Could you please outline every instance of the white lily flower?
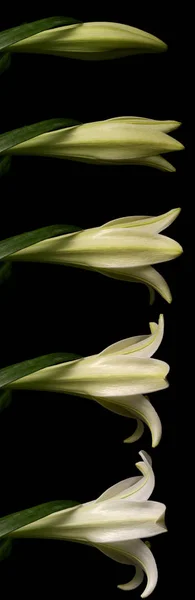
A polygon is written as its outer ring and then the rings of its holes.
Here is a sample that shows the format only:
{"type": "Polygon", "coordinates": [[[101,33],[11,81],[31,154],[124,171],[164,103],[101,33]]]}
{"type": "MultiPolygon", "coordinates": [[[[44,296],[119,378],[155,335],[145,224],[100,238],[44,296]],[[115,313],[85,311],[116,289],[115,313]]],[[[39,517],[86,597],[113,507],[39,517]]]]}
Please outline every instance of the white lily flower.
{"type": "Polygon", "coordinates": [[[164,504],[148,500],[154,488],[155,481],[150,458],[143,450],[140,454],[142,460],[135,465],[143,475],[125,480],[111,487],[96,500],[88,503],[54,513],[38,520],[15,531],[10,535],[20,537],[34,537],[70,540],[88,544],[96,547],[115,561],[136,566],[136,575],[129,583],[117,586],[121,589],[128,590],[136,588],[142,581],[145,572],[147,579],[147,584],[141,598],[144,598],[151,594],[156,585],[158,576],[157,567],[153,556],[146,544],[142,542],[139,538],[147,538],[165,532],[164,516],[166,508],[164,504]]]}
{"type": "Polygon", "coordinates": [[[73,58],[91,60],[98,60],[118,58],[134,54],[160,52],[167,51],[167,45],[159,39],[152,35],[136,28],[118,23],[100,22],[87,22],[83,23],[63,26],[41,32],[14,44],[8,49],[12,52],[28,52],[58,55],[73,58]]]}
{"type": "Polygon", "coordinates": [[[107,223],[102,226],[47,239],[23,249],[11,255],[11,260],[26,260],[59,263],[97,271],[110,277],[123,280],[142,282],[160,293],[163,298],[170,303],[172,299],[170,291],[165,279],[150,265],[174,259],[182,253],[182,247],[174,240],[159,233],[166,228],[176,219],[180,211],[179,207],[157,217],[137,216],[120,218],[107,223]]]}
{"type": "Polygon", "coordinates": [[[159,155],[183,149],[184,147],[181,143],[168,135],[166,134],[180,126],[180,123],[173,121],[158,121],[150,119],[135,117],[118,117],[112,119],[68,127],[39,135],[24,142],[18,144],[5,151],[9,154],[22,154],[54,157],[79,161],[88,163],[103,164],[139,164],[153,167],[165,171],[175,171],[174,167],[159,155]]]}
{"type": "Polygon", "coordinates": [[[125,441],[130,443],[140,438],[143,432],[143,423],[147,424],[151,430],[153,447],[159,443],[161,436],[161,422],[155,410],[147,398],[142,395],[169,387],[166,378],[169,371],[168,364],[160,360],[151,359],[161,343],[164,331],[164,322],[163,315],[160,315],[158,326],[155,322],[150,324],[151,334],[147,336],[139,336],[123,340],[110,346],[99,354],[45,368],[16,380],[9,385],[13,388],[33,389],[60,392],[72,395],[83,396],[95,400],[106,408],[114,412],[137,420],[137,428],[134,434],[125,441]]]}

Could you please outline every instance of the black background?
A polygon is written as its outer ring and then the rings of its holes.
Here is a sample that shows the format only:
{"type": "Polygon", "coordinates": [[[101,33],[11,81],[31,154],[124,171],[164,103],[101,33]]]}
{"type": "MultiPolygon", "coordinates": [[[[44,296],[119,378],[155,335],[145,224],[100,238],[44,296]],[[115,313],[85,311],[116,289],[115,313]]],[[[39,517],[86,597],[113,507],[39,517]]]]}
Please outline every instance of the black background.
{"type": "MultiPolygon", "coordinates": [[[[51,117],[70,117],[84,121],[97,120],[122,115],[133,115],[180,120],[183,124],[175,135],[187,147],[184,152],[172,154],[170,159],[177,168],[176,174],[164,174],[153,170],[136,167],[100,167],[47,159],[13,158],[11,172],[0,181],[1,209],[0,238],[49,224],[68,223],[90,228],[117,217],[134,214],[158,214],[177,206],[182,206],[182,214],[167,232],[184,246],[184,255],[177,260],[160,266],[171,288],[174,302],[169,306],[159,295],[151,308],[146,287],[111,280],[97,274],[50,265],[13,264],[12,277],[1,289],[0,299],[1,321],[1,366],[46,353],[58,351],[73,352],[86,355],[97,352],[118,339],[148,332],[148,321],[157,319],[160,312],[165,314],[165,336],[157,356],[170,364],[170,389],[152,395],[151,399],[162,421],[163,435],[160,445],[151,452],[156,476],[154,499],[167,503],[168,534],[150,540],[159,570],[159,583],[153,595],[154,600],[166,596],[168,585],[170,596],[182,588],[176,580],[181,559],[181,533],[179,526],[181,499],[178,482],[183,453],[186,448],[187,405],[188,397],[182,389],[188,375],[184,375],[187,335],[190,325],[190,235],[189,198],[192,193],[189,186],[190,162],[187,118],[189,113],[185,14],[164,3],[142,7],[141,3],[126,8],[124,2],[109,10],[106,6],[78,9],[75,2],[65,3],[55,2],[55,14],[64,14],[84,20],[105,20],[126,23],[152,33],[167,42],[170,50],[165,54],[140,56],[100,63],[82,62],[47,56],[13,55],[11,67],[0,79],[1,94],[0,131],[4,131],[51,117]]],[[[111,484],[134,474],[138,452],[142,447],[151,453],[150,434],[146,429],[142,440],[131,446],[122,445],[122,440],[133,431],[131,421],[115,415],[93,402],[52,394],[14,393],[11,406],[0,415],[1,488],[0,507],[1,515],[50,500],[70,498],[85,502],[96,497],[111,484]]],[[[88,598],[103,591],[111,597],[122,595],[115,586],[130,579],[130,569],[113,562],[94,549],[61,542],[18,541],[14,543],[11,557],[0,565],[0,582],[9,594],[17,593],[26,598],[30,591],[46,595],[51,592],[56,598],[83,594],[88,598]]],[[[4,29],[28,21],[52,15],[52,11],[36,10],[29,5],[24,9],[18,2],[14,10],[9,6],[1,8],[0,27],[4,29]]],[[[141,595],[139,590],[131,593],[135,600],[141,595]]]]}

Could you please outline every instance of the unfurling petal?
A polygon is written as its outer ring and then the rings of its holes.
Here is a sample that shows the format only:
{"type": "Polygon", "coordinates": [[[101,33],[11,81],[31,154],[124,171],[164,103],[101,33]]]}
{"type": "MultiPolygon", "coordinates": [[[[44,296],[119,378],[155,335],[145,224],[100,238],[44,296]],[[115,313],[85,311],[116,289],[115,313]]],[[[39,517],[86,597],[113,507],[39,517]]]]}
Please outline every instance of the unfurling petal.
{"type": "Polygon", "coordinates": [[[139,440],[142,436],[144,432],[144,425],[141,420],[138,419],[136,420],[137,424],[136,428],[132,435],[125,439],[124,442],[125,443],[133,443],[139,440]]]}
{"type": "Polygon", "coordinates": [[[132,355],[132,357],[141,358],[148,358],[152,356],[156,352],[160,345],[163,337],[164,331],[164,319],[161,313],[158,323],[150,335],[146,336],[137,336],[123,340],[112,345],[108,347],[99,354],[99,357],[105,357],[106,355],[121,354],[126,355],[124,354],[132,355]]]}
{"type": "Polygon", "coordinates": [[[108,489],[96,500],[96,503],[115,498],[127,499],[128,501],[139,502],[144,500],[148,500],[151,495],[154,488],[155,482],[154,475],[151,464],[151,460],[147,453],[143,451],[139,453],[144,462],[138,462],[136,465],[141,472],[143,476],[135,477],[124,480],[108,489]]]}
{"type": "Polygon", "coordinates": [[[108,122],[116,122],[125,124],[130,125],[138,125],[151,127],[162,132],[164,132],[168,133],[180,127],[181,123],[177,121],[169,120],[156,120],[143,117],[128,117],[121,116],[123,117],[116,117],[105,120],[108,122]]]}
{"type": "Polygon", "coordinates": [[[150,266],[145,266],[143,267],[135,268],[115,269],[105,270],[107,269],[97,270],[101,273],[109,277],[120,280],[127,281],[143,283],[148,287],[154,288],[168,303],[172,303],[172,296],[169,288],[165,280],[159,273],[157,270],[150,266]]]}
{"type": "MultiPolygon", "coordinates": [[[[172,222],[176,219],[180,212],[181,208],[176,208],[156,217],[152,216],[135,216],[119,218],[106,223],[100,229],[115,227],[113,228],[126,228],[130,229],[131,227],[140,233],[144,232],[144,235],[151,235],[159,233],[171,225],[172,222]]],[[[128,233],[131,234],[131,232],[128,233]]]]}
{"type": "MultiPolygon", "coordinates": [[[[149,428],[151,432],[152,438],[152,447],[156,447],[159,443],[161,438],[162,433],[162,429],[161,422],[157,413],[148,398],[142,395],[136,395],[134,396],[125,396],[119,399],[112,398],[106,399],[99,399],[98,402],[107,409],[120,415],[135,419],[137,418],[145,423],[149,428]]],[[[124,442],[128,443],[128,439],[123,441],[126,441],[124,442]]],[[[130,440],[131,443],[131,437],[130,440]]]]}
{"type": "Polygon", "coordinates": [[[140,597],[145,598],[151,594],[156,586],[158,578],[158,573],[156,563],[152,553],[145,543],[139,540],[132,541],[119,542],[113,545],[110,544],[97,546],[102,552],[114,560],[120,563],[132,565],[139,569],[136,573],[136,579],[133,578],[132,582],[126,584],[118,585],[119,588],[123,590],[128,590],[132,589],[131,584],[135,583],[134,588],[141,584],[143,579],[141,576],[140,570],[146,574],[147,578],[147,585],[140,597]]]}

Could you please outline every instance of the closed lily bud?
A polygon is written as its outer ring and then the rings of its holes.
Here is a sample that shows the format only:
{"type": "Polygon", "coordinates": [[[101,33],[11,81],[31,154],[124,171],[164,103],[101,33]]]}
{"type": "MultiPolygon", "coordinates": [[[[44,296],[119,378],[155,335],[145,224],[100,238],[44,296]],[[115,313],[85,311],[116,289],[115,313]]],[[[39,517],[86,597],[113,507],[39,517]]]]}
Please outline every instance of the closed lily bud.
{"type": "Polygon", "coordinates": [[[181,143],[168,135],[169,132],[179,127],[180,123],[173,121],[159,121],[138,117],[118,117],[112,119],[78,125],[41,134],[31,138],[21,143],[17,143],[8,149],[6,153],[13,154],[47,156],[66,159],[88,163],[117,165],[134,164],[153,167],[165,171],[175,171],[174,167],[160,155],[185,148],[181,143]]]}
{"type": "Polygon", "coordinates": [[[109,557],[118,562],[135,566],[135,575],[131,581],[118,587],[123,590],[133,590],[141,584],[145,573],[147,577],[147,585],[141,597],[145,598],[151,594],[157,584],[158,574],[156,563],[150,549],[140,538],[146,538],[160,534],[166,531],[164,520],[166,506],[161,503],[148,500],[153,491],[155,483],[151,460],[147,453],[143,451],[139,453],[142,459],[136,465],[141,475],[121,481],[104,492],[100,497],[93,501],[63,510],[59,510],[41,518],[41,506],[37,507],[37,520],[33,520],[32,514],[36,512],[36,508],[31,509],[30,523],[22,527],[18,526],[23,512],[18,513],[19,517],[17,526],[17,513],[11,517],[14,524],[10,537],[45,538],[67,540],[84,543],[97,548],[109,557]]]}
{"type": "Polygon", "coordinates": [[[98,60],[118,58],[134,54],[162,52],[167,50],[167,46],[164,42],[152,35],[136,28],[118,23],[99,22],[74,23],[73,24],[46,30],[21,40],[16,43],[12,43],[8,50],[12,52],[26,52],[58,55],[72,58],[92,60],[98,60]]]}
{"type": "Polygon", "coordinates": [[[160,345],[164,331],[164,320],[161,314],[158,324],[150,323],[151,334],[139,336],[122,340],[108,347],[99,354],[59,364],[38,370],[28,375],[15,379],[8,387],[15,389],[31,389],[60,392],[70,395],[85,397],[96,401],[106,408],[118,414],[135,419],[137,423],[136,431],[125,442],[131,443],[140,438],[144,429],[143,423],[147,424],[151,431],[153,448],[159,443],[161,436],[161,422],[155,410],[145,395],[169,387],[166,379],[169,369],[168,364],[160,360],[156,360],[151,358],[160,345]]]}
{"type": "Polygon", "coordinates": [[[10,260],[23,261],[34,261],[60,263],[98,271],[107,276],[121,280],[143,282],[150,288],[157,291],[166,300],[170,303],[172,299],[170,290],[165,280],[151,265],[171,260],[179,256],[182,252],[182,247],[174,240],[159,233],[165,229],[174,221],[180,212],[179,207],[157,217],[144,217],[138,216],[121,218],[108,222],[102,226],[46,239],[37,243],[31,241],[29,232],[29,240],[32,245],[28,245],[28,236],[26,240],[26,247],[5,257],[10,260]]]}

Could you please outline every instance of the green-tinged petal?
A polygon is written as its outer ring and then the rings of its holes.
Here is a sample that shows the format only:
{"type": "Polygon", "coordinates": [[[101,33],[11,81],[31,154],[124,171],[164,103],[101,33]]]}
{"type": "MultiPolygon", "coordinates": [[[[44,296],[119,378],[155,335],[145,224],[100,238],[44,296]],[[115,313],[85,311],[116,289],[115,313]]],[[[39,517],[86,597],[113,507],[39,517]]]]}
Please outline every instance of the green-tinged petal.
{"type": "Polygon", "coordinates": [[[172,296],[169,288],[164,278],[153,267],[149,266],[144,267],[115,270],[97,270],[107,276],[116,279],[126,281],[136,282],[143,283],[146,285],[151,287],[163,297],[168,303],[172,303],[172,296]]]}
{"type": "Polygon", "coordinates": [[[177,121],[171,120],[157,120],[141,117],[128,117],[121,116],[123,117],[116,117],[106,120],[109,122],[113,122],[118,121],[116,122],[121,123],[129,125],[137,125],[153,127],[160,130],[165,132],[168,133],[176,129],[181,126],[181,123],[177,121]]]}
{"type": "Polygon", "coordinates": [[[158,234],[169,226],[176,219],[182,209],[176,208],[156,217],[152,216],[137,216],[125,217],[113,220],[103,225],[98,229],[106,229],[111,227],[120,229],[124,227],[129,229],[129,235],[131,235],[131,227],[132,229],[132,233],[136,229],[136,233],[144,232],[144,235],[151,235],[158,234]]]}
{"type": "MultiPolygon", "coordinates": [[[[123,416],[135,419],[136,418],[139,420],[144,422],[149,428],[151,432],[152,438],[152,447],[156,447],[159,443],[161,438],[162,433],[162,429],[161,422],[157,413],[148,398],[140,394],[133,396],[125,396],[120,398],[98,399],[97,401],[105,408],[123,416]]],[[[124,441],[128,442],[128,439],[124,441]]],[[[130,440],[131,443],[131,437],[130,440]]]]}
{"type": "MultiPolygon", "coordinates": [[[[165,362],[153,359],[132,358],[130,355],[108,356],[100,360],[98,355],[88,359],[72,360],[72,362],[60,364],[39,370],[21,378],[15,376],[9,383],[9,387],[23,389],[33,389],[49,391],[53,391],[94,398],[98,400],[102,398],[116,398],[118,404],[118,398],[125,396],[152,392],[169,387],[166,378],[169,371],[169,366],[165,362]]],[[[3,369],[0,373],[0,382],[1,376],[3,369]]]]}
{"type": "Polygon", "coordinates": [[[100,496],[97,498],[96,503],[101,502],[105,500],[109,500],[116,497],[121,495],[123,491],[139,482],[143,479],[142,476],[136,476],[124,480],[112,486],[108,489],[100,496]]]}
{"type": "Polygon", "coordinates": [[[33,52],[66,56],[72,58],[92,60],[110,59],[134,54],[166,51],[167,47],[165,43],[148,33],[127,25],[123,25],[119,23],[99,22],[82,23],[78,26],[72,25],[68,27],[57,27],[59,29],[43,31],[10,47],[12,51],[21,52],[33,52]]]}
{"type": "Polygon", "coordinates": [[[151,495],[154,488],[155,481],[154,480],[154,476],[151,464],[150,459],[151,458],[143,451],[139,453],[143,461],[136,464],[137,467],[141,472],[143,476],[141,477],[135,477],[124,480],[108,489],[96,500],[96,503],[104,501],[113,498],[117,498],[126,499],[129,501],[139,502],[144,500],[148,500],[151,495]]]}
{"type": "Polygon", "coordinates": [[[159,170],[165,172],[176,172],[176,168],[168,161],[163,157],[159,155],[157,156],[151,156],[144,158],[138,159],[134,161],[134,164],[138,166],[142,166],[151,167],[159,170]]]}
{"type": "Polygon", "coordinates": [[[126,354],[134,356],[138,358],[148,358],[152,356],[156,352],[160,345],[164,334],[164,319],[162,313],[159,318],[159,322],[154,331],[151,335],[145,336],[139,336],[122,340],[108,347],[102,352],[99,355],[100,358],[109,355],[117,354],[117,355],[121,354],[125,355],[126,354]]]}
{"type": "MultiPolygon", "coordinates": [[[[127,541],[117,543],[113,546],[109,544],[105,545],[101,545],[97,546],[102,552],[114,560],[121,563],[125,564],[134,565],[145,573],[147,577],[147,585],[144,591],[141,595],[142,598],[145,598],[151,594],[155,588],[157,583],[158,577],[158,573],[156,563],[154,558],[150,550],[146,545],[146,544],[139,540],[127,541]]],[[[128,584],[118,585],[119,589],[126,590],[132,589],[131,582],[128,584]]],[[[140,575],[140,584],[143,578],[142,579],[140,575]]],[[[134,582],[138,581],[138,579],[134,582]]]]}
{"type": "Polygon", "coordinates": [[[116,228],[100,229],[96,228],[94,229],[75,232],[69,235],[63,235],[42,241],[28,248],[18,255],[13,258],[16,260],[35,260],[74,265],[79,267],[97,270],[103,269],[110,270],[133,268],[168,261],[179,256],[182,252],[182,247],[174,240],[166,236],[158,234],[154,235],[144,235],[143,232],[126,228],[116,228]]]}
{"type": "Polygon", "coordinates": [[[75,23],[79,23],[79,21],[68,17],[51,17],[32,22],[23,24],[0,32],[0,52],[8,47],[10,51],[15,51],[13,44],[16,44],[17,48],[17,42],[22,41],[25,46],[25,39],[34,36],[40,32],[44,32],[49,29],[58,27],[64,25],[70,25],[75,23]]]}
{"type": "Polygon", "coordinates": [[[99,122],[70,127],[42,134],[23,142],[14,147],[10,147],[10,153],[55,157],[81,161],[89,163],[122,164],[130,164],[138,159],[151,156],[183,149],[183,145],[178,141],[161,131],[149,127],[128,125],[116,122],[100,121],[99,122]]]}
{"type": "Polygon", "coordinates": [[[137,424],[136,428],[132,435],[125,439],[124,442],[125,443],[133,443],[139,440],[142,436],[144,432],[144,425],[141,420],[138,419],[136,420],[137,424]]]}

